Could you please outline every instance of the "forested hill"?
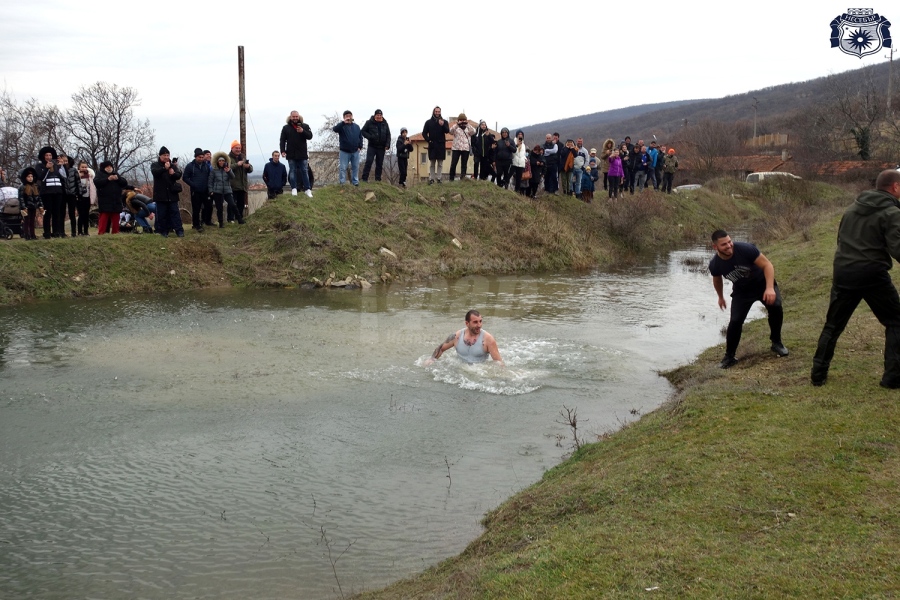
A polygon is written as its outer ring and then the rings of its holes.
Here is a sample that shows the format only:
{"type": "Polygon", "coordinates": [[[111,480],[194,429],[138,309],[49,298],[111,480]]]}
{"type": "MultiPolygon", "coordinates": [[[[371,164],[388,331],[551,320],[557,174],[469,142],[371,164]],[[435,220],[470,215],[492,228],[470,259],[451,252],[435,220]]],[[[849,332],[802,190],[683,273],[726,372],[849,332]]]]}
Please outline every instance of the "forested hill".
{"type": "Polygon", "coordinates": [[[629,135],[636,141],[639,137],[649,141],[655,133],[661,140],[671,139],[678,129],[707,119],[742,125],[747,132],[752,132],[755,101],[757,106],[757,133],[789,133],[797,118],[812,111],[815,107],[842,97],[852,97],[880,95],[880,103],[884,104],[888,83],[889,63],[885,63],[801,82],[793,82],[715,99],[684,100],[641,105],[600,112],[522,127],[528,141],[542,139],[546,133],[558,131],[563,139],[583,137],[587,146],[599,146],[607,136],[619,140],[629,135]]]}

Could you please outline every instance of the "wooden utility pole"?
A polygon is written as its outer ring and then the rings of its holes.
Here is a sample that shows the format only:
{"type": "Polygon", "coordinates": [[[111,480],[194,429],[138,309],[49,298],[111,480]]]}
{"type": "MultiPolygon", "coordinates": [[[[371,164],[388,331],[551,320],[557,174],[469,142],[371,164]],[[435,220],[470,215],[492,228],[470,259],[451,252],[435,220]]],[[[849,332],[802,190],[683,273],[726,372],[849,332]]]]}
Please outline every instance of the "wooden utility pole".
{"type": "Polygon", "coordinates": [[[239,87],[239,106],[240,128],[240,140],[244,157],[248,154],[246,142],[246,113],[244,75],[244,46],[238,46],[238,65],[239,87]]]}

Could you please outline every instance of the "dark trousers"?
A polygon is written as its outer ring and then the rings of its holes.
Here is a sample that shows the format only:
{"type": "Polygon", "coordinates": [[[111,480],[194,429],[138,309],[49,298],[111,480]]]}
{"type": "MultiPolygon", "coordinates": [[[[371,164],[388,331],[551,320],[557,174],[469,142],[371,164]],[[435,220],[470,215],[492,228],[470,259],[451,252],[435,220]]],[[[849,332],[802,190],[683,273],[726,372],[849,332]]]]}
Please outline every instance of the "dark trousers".
{"type": "Polygon", "coordinates": [[[623,190],[628,189],[629,193],[634,194],[635,186],[636,170],[626,167],[623,168],[625,175],[625,181],[623,185],[623,190]]]}
{"type": "Polygon", "coordinates": [[[192,227],[195,229],[200,228],[203,223],[208,223],[211,218],[212,207],[209,193],[205,191],[196,191],[191,189],[190,193],[191,197],[192,227]],[[208,211],[209,215],[205,215],[208,211]]]}
{"type": "Polygon", "coordinates": [[[619,188],[620,183],[623,178],[616,176],[618,177],[607,177],[608,183],[608,198],[618,198],[619,188]]]}
{"type": "MultiPolygon", "coordinates": [[[[232,194],[226,194],[214,193],[212,196],[212,202],[215,206],[219,227],[224,227],[223,210],[223,202],[228,208],[228,214],[235,214],[235,206],[234,199],[232,194]]],[[[244,219],[241,217],[238,221],[242,224],[244,219]]]]}
{"type": "Polygon", "coordinates": [[[90,209],[91,211],[90,197],[78,197],[77,202],[77,231],[78,235],[88,235],[90,209]]]}
{"type": "Polygon", "coordinates": [[[493,169],[490,157],[483,157],[474,159],[473,178],[477,179],[486,180],[490,177],[493,179],[496,175],[493,169]]]}
{"type": "Polygon", "coordinates": [[[532,198],[536,197],[540,184],[542,176],[542,172],[532,172],[532,178],[529,183],[530,185],[529,190],[529,194],[532,198]]]}
{"type": "Polygon", "coordinates": [[[672,186],[674,175],[674,173],[667,172],[663,174],[663,187],[662,185],[663,191],[672,194],[672,186]]]}
{"type": "Polygon", "coordinates": [[[69,217],[70,227],[70,232],[72,237],[76,237],[78,233],[77,226],[77,213],[76,211],[77,197],[74,195],[65,194],[65,206],[69,217]]]}
{"type": "Polygon", "coordinates": [[[64,194],[45,194],[42,199],[45,211],[43,218],[44,238],[57,237],[65,236],[64,226],[65,212],[65,198],[64,194]]]}
{"type": "Polygon", "coordinates": [[[22,220],[22,230],[20,236],[25,239],[35,239],[35,222],[36,214],[38,209],[35,207],[29,207],[27,210],[27,215],[22,220]]]}
{"type": "Polygon", "coordinates": [[[267,199],[271,200],[275,198],[283,193],[283,188],[267,188],[267,199]]]}
{"type": "MultiPolygon", "coordinates": [[[[753,304],[758,301],[762,302],[762,297],[765,290],[764,286],[753,290],[732,292],[731,314],[726,335],[726,355],[734,357],[741,338],[743,324],[753,304]]],[[[781,331],[783,320],[782,302],[779,288],[776,282],[774,288],[777,296],[774,303],[766,306],[770,331],[770,340],[774,343],[781,343],[781,331]]]]}
{"type": "Polygon", "coordinates": [[[892,386],[900,385],[900,297],[887,272],[866,276],[866,285],[841,285],[834,283],[831,289],[830,302],[826,317],[826,322],[820,335],[813,361],[812,380],[823,381],[827,375],[837,342],[860,301],[865,300],[875,316],[885,328],[884,367],[882,382],[892,386]]]}
{"type": "Polygon", "coordinates": [[[465,179],[469,155],[469,150],[452,150],[451,164],[450,169],[449,180],[452,181],[455,179],[456,167],[461,158],[461,164],[460,179],[465,179]]]}
{"type": "Polygon", "coordinates": [[[655,171],[655,189],[659,190],[660,186],[663,182],[663,166],[657,166],[654,171],[655,171]]]}
{"type": "Polygon", "coordinates": [[[181,238],[184,234],[183,225],[179,209],[179,205],[177,201],[174,202],[157,202],[157,213],[156,226],[158,233],[166,236],[173,231],[181,238]]]}
{"type": "Polygon", "coordinates": [[[247,201],[247,192],[240,190],[232,190],[232,194],[234,201],[234,205],[228,204],[227,217],[229,222],[236,220],[241,221],[243,220],[244,211],[247,201]]]}
{"type": "Polygon", "coordinates": [[[399,173],[398,184],[404,187],[407,179],[408,163],[408,157],[398,157],[397,160],[398,169],[399,173]]]}
{"type": "Polygon", "coordinates": [[[513,179],[514,187],[514,191],[523,195],[526,192],[521,188],[522,182],[522,178],[524,171],[524,167],[512,166],[510,170],[513,179]]]}
{"type": "Polygon", "coordinates": [[[544,180],[544,187],[546,192],[551,193],[557,192],[559,188],[558,175],[558,164],[547,164],[544,180]]]}
{"type": "Polygon", "coordinates": [[[511,174],[512,162],[511,161],[496,161],[496,179],[497,185],[504,188],[508,188],[509,181],[511,174]]]}
{"type": "Polygon", "coordinates": [[[383,163],[386,149],[385,147],[375,148],[368,146],[367,151],[362,177],[362,181],[368,181],[368,177],[370,172],[373,160],[375,163],[375,181],[381,181],[382,175],[383,163]]]}

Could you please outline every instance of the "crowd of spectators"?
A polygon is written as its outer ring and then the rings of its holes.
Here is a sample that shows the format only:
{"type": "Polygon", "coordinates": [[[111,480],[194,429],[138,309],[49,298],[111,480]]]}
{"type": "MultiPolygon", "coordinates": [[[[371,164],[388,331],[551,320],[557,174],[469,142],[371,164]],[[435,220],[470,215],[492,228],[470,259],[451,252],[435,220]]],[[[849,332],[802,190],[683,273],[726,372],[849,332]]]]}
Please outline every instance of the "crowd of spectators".
{"type": "MultiPolygon", "coordinates": [[[[182,170],[164,145],[151,165],[153,199],[136,191],[109,160],[100,164],[99,173],[48,145],[39,151],[37,163],[21,172],[18,198],[23,217],[21,237],[36,240],[35,226],[40,219],[44,238],[66,237],[65,218],[68,213],[71,236],[88,235],[90,212],[98,212],[98,233],[118,233],[121,226],[134,231],[185,236],[178,203],[183,183],[189,187],[193,229],[201,233],[205,227],[225,227],[225,222],[243,224],[250,186],[248,176],[254,170],[239,141],[233,141],[228,154],[195,148],[193,160],[182,170]]],[[[670,193],[679,162],[674,149],[652,142],[606,139],[600,150],[586,148],[582,138],[561,140],[559,133],[547,133],[543,142],[529,145],[521,129],[513,137],[505,126],[496,137],[483,119],[475,128],[463,112],[452,123],[444,118],[440,107],[435,106],[421,133],[428,146],[428,185],[442,182],[449,135],[451,154],[449,181],[467,178],[469,158],[473,159],[473,179],[487,180],[528,197],[569,195],[590,203],[601,188],[614,201],[649,188],[670,193]]],[[[374,166],[374,181],[382,180],[384,157],[391,148],[390,126],[379,108],[360,128],[348,109],[332,130],[338,137],[339,184],[359,185],[360,154],[366,148],[362,179],[366,183],[374,166]]],[[[294,197],[301,193],[312,199],[313,180],[307,144],[314,134],[297,111],[291,111],[280,134],[279,149],[274,152],[262,172],[270,200],[276,198],[288,184],[294,197]],[[290,173],[280,161],[286,159],[290,173]]],[[[404,127],[394,143],[401,187],[406,187],[408,160],[414,147],[404,127]]],[[[0,171],[3,185],[8,185],[8,174],[0,171]]]]}

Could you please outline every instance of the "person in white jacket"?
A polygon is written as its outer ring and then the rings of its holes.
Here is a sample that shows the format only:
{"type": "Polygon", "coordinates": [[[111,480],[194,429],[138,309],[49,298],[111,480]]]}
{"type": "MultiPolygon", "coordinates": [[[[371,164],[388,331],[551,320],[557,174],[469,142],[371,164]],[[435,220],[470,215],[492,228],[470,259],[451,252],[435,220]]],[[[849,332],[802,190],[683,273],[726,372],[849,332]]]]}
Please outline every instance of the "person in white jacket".
{"type": "Polygon", "coordinates": [[[516,150],[512,157],[512,171],[514,183],[514,190],[518,193],[523,193],[521,189],[522,177],[525,169],[527,158],[527,148],[524,139],[524,132],[521,130],[517,130],[515,139],[516,145],[516,150]]]}
{"type": "Polygon", "coordinates": [[[476,132],[475,128],[469,124],[465,113],[460,113],[456,122],[450,128],[450,132],[453,136],[452,147],[452,155],[449,176],[449,181],[454,181],[457,163],[462,159],[460,175],[460,179],[465,179],[467,170],[468,159],[471,147],[470,139],[476,132]]]}

